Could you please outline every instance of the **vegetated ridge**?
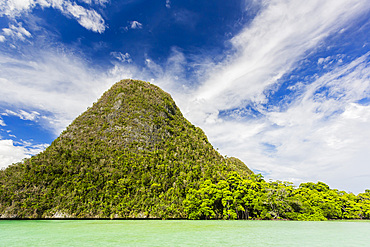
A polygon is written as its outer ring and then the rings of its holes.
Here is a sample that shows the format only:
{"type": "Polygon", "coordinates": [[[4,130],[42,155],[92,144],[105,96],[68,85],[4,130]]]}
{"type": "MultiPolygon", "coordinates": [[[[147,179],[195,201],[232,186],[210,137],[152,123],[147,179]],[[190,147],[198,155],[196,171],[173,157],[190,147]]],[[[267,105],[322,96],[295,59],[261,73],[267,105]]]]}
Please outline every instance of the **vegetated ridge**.
{"type": "Polygon", "coordinates": [[[205,181],[216,183],[222,179],[226,179],[228,174],[234,171],[245,179],[252,173],[245,164],[235,158],[225,158],[216,151],[208,141],[204,132],[185,119],[170,95],[159,88],[147,82],[132,80],[124,80],[115,84],[90,108],[73,121],[61,135],[43,152],[24,161],[10,166],[0,172],[0,218],[52,218],[59,217],[82,218],[187,218],[184,201],[190,191],[198,189],[200,184],[205,181]]]}
{"type": "Polygon", "coordinates": [[[194,126],[185,119],[170,96],[157,87],[143,81],[124,80],[116,84],[102,96],[100,100],[80,116],[43,152],[31,158],[0,171],[0,218],[177,218],[200,219],[279,219],[302,220],[351,219],[370,219],[370,189],[357,195],[329,188],[324,182],[309,182],[300,184],[298,188],[288,182],[278,181],[266,182],[260,174],[254,174],[237,158],[225,158],[213,149],[202,130],[194,126]]]}

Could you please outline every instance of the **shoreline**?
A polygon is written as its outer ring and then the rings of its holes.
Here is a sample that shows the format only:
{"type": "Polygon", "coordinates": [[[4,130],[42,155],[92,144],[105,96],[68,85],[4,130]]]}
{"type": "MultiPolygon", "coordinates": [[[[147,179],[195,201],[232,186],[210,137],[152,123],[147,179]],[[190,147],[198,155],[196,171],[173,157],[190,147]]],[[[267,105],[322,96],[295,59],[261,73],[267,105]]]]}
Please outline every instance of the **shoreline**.
{"type": "MultiPolygon", "coordinates": [[[[63,220],[68,221],[79,220],[83,221],[87,220],[106,221],[113,221],[117,220],[128,221],[132,220],[137,221],[158,221],[165,220],[192,221],[289,221],[304,222],[304,221],[285,219],[269,219],[271,220],[263,219],[235,220],[213,219],[204,220],[206,219],[193,220],[184,218],[0,218],[0,222],[3,221],[38,221],[42,220],[49,221],[54,221],[63,220]]],[[[370,219],[328,219],[324,221],[369,221],[370,223],[370,219]]],[[[312,222],[316,220],[306,220],[312,222]]]]}

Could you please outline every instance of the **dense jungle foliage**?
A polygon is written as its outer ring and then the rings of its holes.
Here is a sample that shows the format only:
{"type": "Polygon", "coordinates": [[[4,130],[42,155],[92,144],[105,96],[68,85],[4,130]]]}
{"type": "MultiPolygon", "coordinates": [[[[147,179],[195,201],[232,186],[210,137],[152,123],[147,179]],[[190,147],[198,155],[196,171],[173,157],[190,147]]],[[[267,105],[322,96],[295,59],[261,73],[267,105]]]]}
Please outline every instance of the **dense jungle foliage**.
{"type": "Polygon", "coordinates": [[[92,217],[115,218],[119,217],[128,218],[186,218],[183,201],[191,189],[197,189],[203,181],[209,180],[215,183],[221,179],[226,179],[228,172],[235,171],[245,179],[252,172],[237,158],[224,158],[211,146],[202,130],[194,126],[184,118],[169,94],[148,82],[125,80],[117,83],[102,96],[100,100],[80,116],[43,152],[23,162],[15,164],[0,172],[0,217],[36,218],[53,217],[65,217],[88,218],[92,217]]]}
{"type": "Polygon", "coordinates": [[[301,184],[297,189],[291,183],[278,181],[271,182],[267,182],[263,180],[261,175],[251,175],[248,179],[244,179],[235,172],[230,172],[226,180],[221,180],[215,183],[210,180],[203,181],[200,185],[199,189],[190,189],[184,202],[186,215],[190,219],[279,219],[302,220],[354,219],[370,219],[370,189],[357,195],[329,188],[329,186],[322,182],[314,183],[310,182],[301,184]]]}

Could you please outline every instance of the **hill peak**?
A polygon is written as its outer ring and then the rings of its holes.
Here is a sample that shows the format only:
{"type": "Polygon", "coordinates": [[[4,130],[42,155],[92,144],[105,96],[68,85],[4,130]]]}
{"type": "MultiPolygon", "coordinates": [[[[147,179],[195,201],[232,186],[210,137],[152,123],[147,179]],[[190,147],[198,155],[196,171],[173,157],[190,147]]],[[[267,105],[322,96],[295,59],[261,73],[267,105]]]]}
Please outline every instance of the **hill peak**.
{"type": "Polygon", "coordinates": [[[43,152],[21,163],[13,165],[0,173],[0,192],[4,195],[0,200],[0,215],[20,217],[57,217],[61,216],[81,218],[100,217],[133,217],[186,218],[183,201],[190,188],[197,188],[201,182],[207,179],[215,182],[224,178],[229,171],[236,171],[245,177],[252,172],[239,160],[231,158],[226,159],[216,151],[208,141],[204,132],[185,119],[169,94],[149,83],[135,80],[122,80],[114,85],[91,107],[74,120],[60,136],[43,152]]]}

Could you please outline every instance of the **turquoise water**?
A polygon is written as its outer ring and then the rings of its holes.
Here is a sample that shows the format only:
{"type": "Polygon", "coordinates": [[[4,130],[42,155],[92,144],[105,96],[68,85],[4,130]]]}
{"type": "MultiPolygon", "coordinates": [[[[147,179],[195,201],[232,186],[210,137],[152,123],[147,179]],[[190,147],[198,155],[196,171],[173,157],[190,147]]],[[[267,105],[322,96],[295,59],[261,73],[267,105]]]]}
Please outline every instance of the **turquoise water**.
{"type": "Polygon", "coordinates": [[[0,222],[0,246],[112,246],[370,246],[370,221],[338,221],[316,222],[274,221],[177,221],[167,220],[160,221],[105,220],[55,220],[51,221],[43,220],[25,221],[5,220],[0,222]]]}

